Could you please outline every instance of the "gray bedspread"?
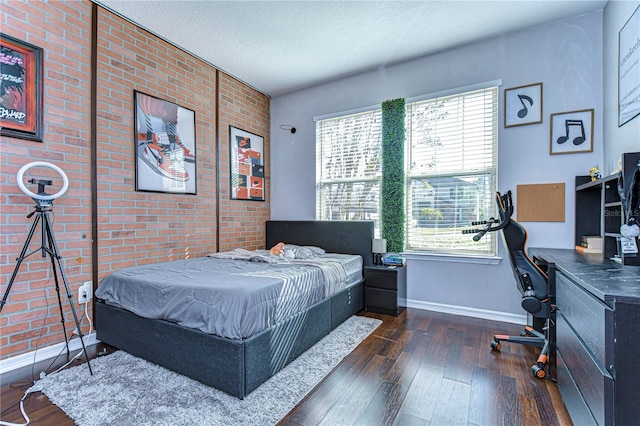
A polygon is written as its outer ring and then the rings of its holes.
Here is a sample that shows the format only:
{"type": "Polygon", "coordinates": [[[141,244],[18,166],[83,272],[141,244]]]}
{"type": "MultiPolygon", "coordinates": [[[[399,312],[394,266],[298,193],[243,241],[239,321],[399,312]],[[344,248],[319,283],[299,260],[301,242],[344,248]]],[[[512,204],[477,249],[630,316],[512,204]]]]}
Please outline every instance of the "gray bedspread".
{"type": "Polygon", "coordinates": [[[209,257],[161,263],[124,269],[108,276],[100,283],[95,295],[109,304],[126,309],[142,317],[172,321],[186,327],[198,329],[204,332],[234,339],[247,338],[305,309],[344,287],[354,280],[354,256],[348,255],[330,255],[325,261],[318,259],[278,263],[209,257]],[[341,263],[346,264],[350,270],[345,270],[341,263]]]}

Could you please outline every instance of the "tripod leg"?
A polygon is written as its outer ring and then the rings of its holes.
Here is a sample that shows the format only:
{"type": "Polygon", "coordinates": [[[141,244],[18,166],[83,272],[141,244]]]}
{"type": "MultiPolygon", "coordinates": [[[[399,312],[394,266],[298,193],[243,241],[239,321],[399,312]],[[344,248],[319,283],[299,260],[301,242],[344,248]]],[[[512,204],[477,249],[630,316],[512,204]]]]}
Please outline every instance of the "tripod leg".
{"type": "Polygon", "coordinates": [[[0,312],[1,312],[8,298],[11,289],[19,269],[22,263],[26,256],[25,256],[38,223],[40,219],[39,214],[35,219],[29,232],[29,233],[19,257],[17,259],[17,263],[9,282],[8,286],[1,301],[0,306],[0,312]]]}
{"type": "MultiPolygon", "coordinates": [[[[78,333],[87,364],[91,375],[93,374],[89,358],[84,341],[84,337],[78,319],[73,301],[73,297],[69,287],[64,269],[61,263],[61,257],[59,254],[56,241],[51,226],[48,215],[45,213],[43,221],[43,226],[46,227],[47,233],[47,237],[50,248],[49,254],[52,258],[52,265],[53,269],[57,288],[58,286],[57,276],[54,259],[57,260],[58,264],[65,288],[67,296],[78,333]]],[[[60,306],[61,318],[62,316],[62,308],[60,296],[58,290],[58,295],[60,306]]],[[[66,333],[65,331],[65,341],[67,341],[66,333]]]]}
{"type": "MultiPolygon", "coordinates": [[[[51,251],[51,247],[47,249],[51,262],[51,266],[53,273],[59,308],[60,316],[67,353],[69,356],[70,352],[69,345],[69,340],[67,336],[66,323],[63,309],[59,283],[56,265],[54,258],[55,252],[51,251]]],[[[49,239],[48,243],[51,245],[51,241],[49,239]]],[[[69,302],[72,303],[72,301],[69,302]]]]}

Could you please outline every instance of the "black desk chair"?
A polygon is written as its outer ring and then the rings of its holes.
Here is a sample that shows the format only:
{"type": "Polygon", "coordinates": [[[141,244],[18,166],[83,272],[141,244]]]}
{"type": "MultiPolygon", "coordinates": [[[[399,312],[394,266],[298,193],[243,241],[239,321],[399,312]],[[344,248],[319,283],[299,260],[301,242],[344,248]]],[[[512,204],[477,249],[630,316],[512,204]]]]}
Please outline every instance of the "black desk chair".
{"type": "Polygon", "coordinates": [[[527,236],[527,232],[519,223],[512,219],[513,209],[511,190],[503,195],[496,193],[496,199],[498,206],[499,220],[491,218],[488,222],[473,223],[474,225],[486,224],[486,228],[463,231],[467,233],[476,233],[473,239],[477,241],[488,232],[502,231],[503,240],[507,249],[518,288],[522,296],[521,305],[532,317],[532,325],[527,325],[520,336],[512,336],[495,334],[490,347],[498,352],[501,348],[501,342],[517,343],[542,348],[536,363],[530,368],[535,377],[542,378],[546,376],[545,368],[550,365],[550,357],[554,354],[555,348],[555,269],[553,264],[539,265],[528,256],[525,247],[527,236]]]}

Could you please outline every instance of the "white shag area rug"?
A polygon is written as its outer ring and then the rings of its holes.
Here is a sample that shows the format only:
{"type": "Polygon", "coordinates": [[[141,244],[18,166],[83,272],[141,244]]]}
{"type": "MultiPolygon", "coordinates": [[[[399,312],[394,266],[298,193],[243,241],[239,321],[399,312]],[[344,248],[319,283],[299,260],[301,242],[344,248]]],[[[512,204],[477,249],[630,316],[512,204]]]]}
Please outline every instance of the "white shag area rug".
{"type": "Polygon", "coordinates": [[[101,425],[273,425],[284,416],[324,377],[347,355],[383,322],[377,319],[353,316],[242,400],[122,351],[92,360],[93,377],[89,373],[86,365],[80,365],[42,378],[43,392],[77,424],[82,426],[101,425]]]}

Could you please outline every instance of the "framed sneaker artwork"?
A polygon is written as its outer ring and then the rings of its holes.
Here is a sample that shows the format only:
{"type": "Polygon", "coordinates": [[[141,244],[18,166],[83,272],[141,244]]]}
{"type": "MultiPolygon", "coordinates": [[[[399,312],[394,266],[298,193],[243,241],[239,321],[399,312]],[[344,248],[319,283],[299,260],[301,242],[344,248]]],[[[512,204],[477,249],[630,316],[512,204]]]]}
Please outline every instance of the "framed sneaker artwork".
{"type": "Polygon", "coordinates": [[[193,194],[197,194],[196,165],[195,112],[166,100],[160,99],[134,90],[135,119],[136,169],[136,191],[143,191],[193,194]]]}
{"type": "Polygon", "coordinates": [[[229,125],[230,129],[231,193],[231,199],[242,200],[261,201],[265,201],[264,159],[263,150],[264,141],[262,137],[229,125]]]}

